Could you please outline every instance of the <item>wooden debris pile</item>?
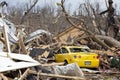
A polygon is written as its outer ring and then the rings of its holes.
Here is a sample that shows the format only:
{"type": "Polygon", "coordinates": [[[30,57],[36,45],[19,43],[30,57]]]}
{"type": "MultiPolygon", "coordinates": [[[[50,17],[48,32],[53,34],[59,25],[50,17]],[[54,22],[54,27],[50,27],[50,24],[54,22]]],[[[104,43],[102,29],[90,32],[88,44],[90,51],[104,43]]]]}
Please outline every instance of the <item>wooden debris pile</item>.
{"type": "MultiPolygon", "coordinates": [[[[65,63],[58,63],[52,62],[48,63],[48,57],[52,57],[49,54],[52,50],[49,44],[53,41],[55,40],[51,39],[52,34],[44,30],[38,30],[28,35],[27,36],[24,30],[25,29],[18,30],[17,34],[16,31],[16,29],[11,22],[8,21],[3,19],[4,18],[0,17],[0,22],[1,34],[0,39],[1,37],[0,43],[1,41],[0,64],[0,79],[3,80],[39,80],[50,80],[54,79],[54,80],[58,78],[61,79],[61,78],[66,79],[73,79],[84,80],[84,78],[82,72],[82,71],[78,74],[82,74],[82,76],[83,77],[74,75],[73,76],[61,74],[54,73],[56,72],[53,70],[56,65],[62,65],[65,63]],[[49,46],[46,46],[47,45],[49,46]]],[[[72,68],[77,70],[76,71],[80,70],[81,69],[77,67],[77,69],[75,68],[74,67],[72,68]]],[[[78,65],[76,63],[76,65],[75,67],[78,65]]],[[[75,71],[72,72],[76,73],[75,71]]],[[[53,58],[53,55],[52,56],[53,58]]]]}
{"type": "MultiPolygon", "coordinates": [[[[51,36],[53,35],[48,32],[43,30],[39,30],[32,33],[27,36],[23,36],[19,34],[19,37],[17,37],[16,42],[13,43],[12,41],[8,40],[11,43],[8,47],[7,39],[10,39],[5,35],[2,37],[3,43],[4,41],[3,45],[6,44],[5,49],[8,51],[10,48],[10,54],[6,54],[6,57],[10,58],[8,59],[13,59],[11,55],[11,53],[16,52],[16,54],[21,53],[30,55],[31,57],[39,62],[39,65],[35,65],[34,68],[31,64],[31,67],[26,64],[28,66],[20,68],[16,68],[11,69],[8,71],[2,71],[0,75],[2,79],[7,80],[17,79],[20,80],[27,79],[25,80],[33,79],[38,80],[42,79],[42,80],[46,79],[50,80],[54,79],[55,80],[56,78],[59,79],[64,79],[85,80],[85,77],[83,77],[84,76],[88,76],[88,80],[89,80],[89,76],[92,80],[93,79],[100,77],[101,77],[101,74],[107,75],[107,76],[111,74],[119,74],[120,64],[119,49],[118,47],[114,47],[107,51],[103,50],[100,50],[101,49],[103,49],[97,45],[97,48],[95,45],[95,44],[90,45],[89,41],[90,37],[86,35],[84,31],[81,31],[77,29],[72,26],[72,29],[70,30],[65,31],[61,33],[57,36],[53,37],[51,36]],[[98,70],[94,70],[92,71],[88,69],[73,68],[71,69],[75,69],[80,70],[80,75],[82,74],[82,77],[80,76],[73,75],[67,75],[63,74],[64,72],[60,74],[57,73],[53,70],[57,69],[54,67],[58,67],[55,65],[62,65],[65,63],[53,63],[54,61],[54,51],[60,48],[63,45],[88,45],[90,48],[94,49],[99,49],[99,50],[92,50],[94,52],[98,53],[100,57],[100,66],[98,70]],[[95,75],[99,73],[98,77],[94,77],[94,76],[90,74],[93,74],[95,75]],[[77,35],[72,36],[71,33],[72,30],[73,32],[77,35]],[[95,46],[94,48],[91,47],[94,46],[95,46]],[[6,37],[6,39],[3,38],[6,37]],[[10,47],[11,46],[13,47],[10,47]]],[[[21,62],[21,59],[17,60],[14,61],[21,62]]],[[[68,66],[64,66],[64,67],[68,68],[68,66]]],[[[3,47],[2,50],[0,51],[4,51],[3,47]]],[[[61,68],[63,66],[58,66],[61,68]]],[[[76,70],[72,70],[75,72],[76,72],[76,70]]],[[[0,54],[4,54],[6,53],[2,53],[0,54]]],[[[30,60],[29,58],[27,62],[30,60]]],[[[23,34],[23,32],[20,33],[23,34]]],[[[7,33],[2,33],[5,34],[7,33]]],[[[18,57],[20,56],[19,54],[18,57]]],[[[8,36],[10,36],[9,34],[8,36]]],[[[17,65],[15,66],[17,67],[17,65]]]]}
{"type": "MultiPolygon", "coordinates": [[[[69,18],[76,18],[69,15],[68,15],[63,5],[65,1],[66,0],[62,0],[60,6],[61,4],[62,9],[65,14],[65,16],[68,21],[72,26],[59,34],[55,36],[48,31],[47,31],[40,29],[35,31],[35,32],[28,34],[27,33],[24,28],[22,29],[16,30],[16,27],[9,21],[5,19],[4,20],[1,12],[0,15],[0,52],[0,79],[7,80],[62,80],[68,79],[75,80],[85,80],[98,79],[98,78],[102,79],[106,79],[111,78],[107,76],[116,75],[118,79],[119,80],[120,76],[119,77],[120,71],[120,42],[116,39],[113,37],[104,35],[96,34],[89,30],[84,20],[81,20],[77,19],[81,22],[76,24],[72,22],[73,21],[69,18]],[[94,52],[99,54],[100,63],[100,67],[96,70],[84,69],[78,68],[77,64],[74,65],[74,67],[68,67],[74,64],[70,64],[66,66],[63,66],[64,63],[55,63],[54,60],[54,52],[59,49],[62,45],[85,45],[89,46],[92,50],[94,52]]],[[[4,2],[0,4],[0,5],[4,6],[6,3],[4,2]]],[[[38,0],[36,0],[34,5],[33,6],[37,3],[38,0]]],[[[96,26],[95,23],[92,25],[96,26]]],[[[23,19],[22,23],[24,21],[24,17],[23,19]]]]}

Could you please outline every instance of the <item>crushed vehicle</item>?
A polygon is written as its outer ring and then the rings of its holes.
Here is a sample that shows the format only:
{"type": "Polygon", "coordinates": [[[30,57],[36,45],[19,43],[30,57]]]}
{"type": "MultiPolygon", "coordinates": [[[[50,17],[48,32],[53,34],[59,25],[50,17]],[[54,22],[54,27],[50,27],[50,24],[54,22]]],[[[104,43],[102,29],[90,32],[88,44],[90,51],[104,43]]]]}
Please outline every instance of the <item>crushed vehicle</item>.
{"type": "Polygon", "coordinates": [[[65,62],[65,64],[73,63],[76,62],[79,66],[79,67],[94,68],[98,68],[99,66],[100,61],[99,58],[98,54],[96,53],[91,52],[89,47],[85,46],[62,46],[54,55],[56,63],[57,62],[65,62]]]}

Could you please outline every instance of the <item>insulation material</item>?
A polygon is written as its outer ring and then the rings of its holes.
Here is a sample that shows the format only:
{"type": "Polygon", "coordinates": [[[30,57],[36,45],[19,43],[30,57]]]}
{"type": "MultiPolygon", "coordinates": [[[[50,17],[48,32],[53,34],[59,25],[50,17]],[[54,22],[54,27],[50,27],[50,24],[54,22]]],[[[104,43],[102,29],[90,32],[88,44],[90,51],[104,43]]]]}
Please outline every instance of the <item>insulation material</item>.
{"type": "Polygon", "coordinates": [[[54,67],[55,73],[56,74],[62,75],[73,76],[84,77],[84,75],[82,71],[77,64],[78,63],[71,63],[73,64],[69,64],[65,66],[56,66],[54,67]]]}

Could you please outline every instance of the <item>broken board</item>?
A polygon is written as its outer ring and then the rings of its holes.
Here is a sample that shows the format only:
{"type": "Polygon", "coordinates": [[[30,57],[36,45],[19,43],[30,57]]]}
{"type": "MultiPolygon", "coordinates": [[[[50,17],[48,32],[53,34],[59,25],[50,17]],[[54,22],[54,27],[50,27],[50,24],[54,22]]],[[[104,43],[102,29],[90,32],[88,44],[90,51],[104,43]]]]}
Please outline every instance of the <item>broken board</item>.
{"type": "Polygon", "coordinates": [[[40,65],[40,63],[33,59],[28,55],[19,54],[15,53],[9,53],[9,57],[7,57],[8,53],[6,52],[0,52],[0,72],[3,72],[13,70],[25,68],[36,66],[40,65]]]}

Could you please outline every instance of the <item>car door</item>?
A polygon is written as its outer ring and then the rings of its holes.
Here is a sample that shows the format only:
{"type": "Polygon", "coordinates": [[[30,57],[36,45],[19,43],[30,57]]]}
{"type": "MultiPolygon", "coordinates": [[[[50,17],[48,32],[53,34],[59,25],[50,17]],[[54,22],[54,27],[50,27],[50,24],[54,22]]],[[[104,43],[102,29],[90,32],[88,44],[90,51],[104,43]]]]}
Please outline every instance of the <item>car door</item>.
{"type": "Polygon", "coordinates": [[[68,50],[66,48],[62,47],[62,48],[58,50],[56,55],[55,56],[56,61],[59,62],[64,62],[65,59],[68,53],[68,50]]]}

